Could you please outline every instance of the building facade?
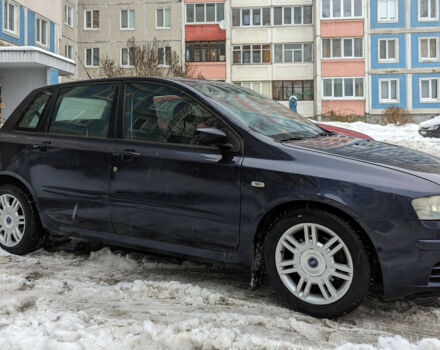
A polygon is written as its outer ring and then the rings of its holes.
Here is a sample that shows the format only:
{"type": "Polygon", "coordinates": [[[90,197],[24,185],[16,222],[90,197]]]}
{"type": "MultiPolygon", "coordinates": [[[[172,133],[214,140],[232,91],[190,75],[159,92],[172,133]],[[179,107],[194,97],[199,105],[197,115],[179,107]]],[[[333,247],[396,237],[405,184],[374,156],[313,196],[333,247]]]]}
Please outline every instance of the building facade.
{"type": "Polygon", "coordinates": [[[1,113],[3,118],[7,118],[23,97],[33,89],[44,85],[58,83],[59,76],[73,74],[75,69],[75,63],[59,54],[59,43],[62,15],[61,2],[22,0],[18,1],[8,0],[1,0],[0,15],[0,80],[2,104],[1,113]]]}

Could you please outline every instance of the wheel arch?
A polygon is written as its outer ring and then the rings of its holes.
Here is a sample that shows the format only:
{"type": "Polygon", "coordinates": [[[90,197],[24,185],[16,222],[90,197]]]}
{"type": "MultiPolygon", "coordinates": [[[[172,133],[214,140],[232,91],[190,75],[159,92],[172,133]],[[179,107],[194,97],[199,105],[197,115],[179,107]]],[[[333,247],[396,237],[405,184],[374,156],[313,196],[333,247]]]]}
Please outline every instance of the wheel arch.
{"type": "Polygon", "coordinates": [[[335,205],[312,200],[299,200],[297,201],[291,201],[279,204],[268,211],[259,222],[253,240],[251,256],[252,276],[251,289],[257,289],[259,282],[257,279],[263,275],[264,263],[261,254],[264,254],[264,240],[276,217],[286,212],[301,209],[312,209],[326,211],[340,217],[349,223],[359,236],[367,251],[372,273],[372,285],[376,292],[383,293],[383,280],[380,260],[374,245],[366,230],[362,226],[354,217],[353,215],[335,205]]]}

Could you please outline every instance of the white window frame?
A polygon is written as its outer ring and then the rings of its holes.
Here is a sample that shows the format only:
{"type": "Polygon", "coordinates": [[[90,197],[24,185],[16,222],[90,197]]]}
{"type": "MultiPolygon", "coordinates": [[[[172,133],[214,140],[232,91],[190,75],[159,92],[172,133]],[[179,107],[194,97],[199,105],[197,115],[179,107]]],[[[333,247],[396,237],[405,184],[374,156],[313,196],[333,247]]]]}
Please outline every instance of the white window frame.
{"type": "Polygon", "coordinates": [[[232,45],[232,53],[235,54],[233,53],[239,50],[235,50],[236,47],[240,47],[240,52],[241,62],[237,63],[234,63],[234,59],[232,56],[232,64],[235,65],[258,65],[263,64],[267,65],[272,63],[272,57],[273,54],[272,49],[273,49],[272,45],[268,44],[240,44],[236,45],[232,45]],[[253,56],[254,46],[260,46],[261,60],[261,62],[253,62],[253,56]],[[244,63],[243,62],[243,47],[245,46],[250,46],[250,62],[244,63]],[[263,46],[269,46],[270,53],[271,57],[271,60],[268,62],[264,62],[264,50],[263,46]]]}
{"type": "Polygon", "coordinates": [[[136,25],[135,20],[135,10],[133,9],[121,9],[120,12],[120,30],[126,31],[135,30],[136,25]],[[122,27],[122,15],[123,11],[126,11],[127,13],[127,27],[125,28],[122,27]],[[133,13],[133,25],[135,26],[131,27],[128,25],[130,25],[130,13],[133,13]]]}
{"type": "Polygon", "coordinates": [[[399,62],[399,42],[398,38],[379,38],[378,41],[378,62],[383,63],[394,63],[399,62]],[[391,41],[395,41],[395,49],[396,57],[394,58],[388,58],[389,54],[389,47],[388,42],[391,41]],[[380,45],[381,41],[386,41],[386,54],[387,58],[383,59],[380,56],[380,45]]]}
{"type": "Polygon", "coordinates": [[[434,77],[428,77],[426,78],[420,78],[419,81],[419,89],[420,93],[419,100],[420,103],[436,103],[440,102],[440,78],[434,77]],[[423,98],[422,95],[422,81],[429,81],[429,93],[430,97],[428,98],[423,98]],[[432,98],[432,83],[430,83],[434,80],[438,81],[437,82],[437,98],[432,98]]]}
{"type": "Polygon", "coordinates": [[[191,25],[198,24],[215,23],[219,23],[224,20],[225,7],[225,3],[223,2],[215,2],[201,3],[195,2],[197,3],[185,3],[185,24],[191,25]],[[206,21],[206,5],[209,5],[215,5],[215,17],[214,21],[206,21]],[[204,5],[204,21],[200,22],[201,21],[196,21],[196,5],[204,5]],[[193,8],[194,14],[194,21],[192,22],[188,22],[187,15],[187,8],[190,6],[194,7],[193,8]],[[218,16],[218,6],[219,4],[223,4],[223,20],[217,21],[218,16]]]}
{"type": "Polygon", "coordinates": [[[232,22],[232,26],[235,28],[239,28],[244,27],[242,28],[255,27],[268,27],[272,25],[273,21],[272,9],[270,7],[264,6],[266,7],[254,7],[236,8],[232,8],[231,11],[231,15],[235,9],[240,11],[239,19],[240,17],[240,25],[238,26],[234,26],[232,22]],[[250,25],[243,25],[243,24],[242,20],[243,16],[242,14],[243,10],[249,10],[250,12],[250,25]],[[263,10],[265,9],[269,9],[270,17],[270,23],[267,25],[263,25],[263,10]],[[253,24],[253,16],[252,11],[254,10],[260,10],[260,24],[253,24]]]}
{"type": "MultiPolygon", "coordinates": [[[[158,64],[157,66],[162,68],[166,68],[171,66],[166,62],[167,55],[166,57],[167,52],[167,48],[170,48],[170,58],[172,58],[173,51],[171,47],[172,46],[165,46],[163,47],[158,47],[157,50],[162,49],[163,49],[163,64],[158,64]]],[[[158,55],[159,57],[159,54],[158,55]]]]}
{"type": "Polygon", "coordinates": [[[323,8],[322,4],[322,0],[318,1],[321,5],[321,7],[320,16],[322,20],[343,19],[364,18],[364,1],[369,1],[367,0],[362,0],[362,4],[361,8],[363,13],[359,16],[355,16],[354,13],[354,1],[356,0],[351,0],[351,16],[344,17],[343,12],[343,0],[329,0],[330,2],[330,16],[328,17],[323,17],[323,13],[322,8],[323,8]],[[340,2],[341,16],[337,17],[333,17],[333,5],[335,1],[339,1],[340,2]]]}
{"type": "Polygon", "coordinates": [[[95,9],[86,9],[88,10],[84,10],[84,30],[99,30],[100,28],[100,20],[101,22],[100,15],[100,11],[95,9]],[[93,21],[94,23],[93,13],[94,11],[98,11],[98,15],[99,21],[98,26],[97,28],[93,28],[93,21]],[[87,27],[87,22],[86,20],[87,12],[91,12],[91,27],[87,27]]]}
{"type": "Polygon", "coordinates": [[[400,79],[396,78],[381,78],[383,79],[378,79],[378,87],[379,103],[382,104],[390,104],[399,103],[400,99],[400,79]],[[396,99],[387,98],[387,99],[382,97],[382,91],[381,86],[382,82],[387,82],[388,84],[388,96],[391,96],[391,84],[392,80],[396,82],[396,99]]]}
{"type": "Polygon", "coordinates": [[[307,63],[313,63],[314,59],[313,44],[313,42],[308,42],[304,43],[289,43],[277,44],[273,44],[272,53],[273,51],[273,63],[276,64],[280,64],[284,63],[288,64],[307,63]],[[299,61],[295,62],[294,59],[294,54],[292,54],[292,61],[285,61],[285,51],[296,50],[294,49],[285,49],[285,45],[296,45],[294,44],[301,45],[302,60],[298,62],[299,61]],[[305,51],[304,46],[308,44],[312,46],[312,54],[311,61],[305,61],[304,59],[304,55],[305,51]],[[281,45],[282,47],[282,61],[277,63],[276,59],[275,52],[275,46],[277,45],[281,45]]]}
{"type": "Polygon", "coordinates": [[[130,53],[130,49],[129,47],[125,47],[120,49],[120,67],[125,68],[131,68],[135,67],[131,64],[130,53]],[[127,63],[129,64],[124,65],[122,61],[123,55],[123,51],[126,50],[127,50],[127,63]]]}
{"type": "Polygon", "coordinates": [[[47,19],[39,15],[36,15],[35,20],[35,43],[39,45],[48,48],[50,45],[50,21],[47,19]],[[39,20],[41,25],[40,30],[40,36],[42,32],[42,23],[44,22],[48,23],[46,25],[46,38],[47,42],[45,43],[39,40],[38,35],[37,36],[38,32],[39,20]]]}
{"type": "Polygon", "coordinates": [[[302,26],[313,25],[313,6],[311,5],[302,5],[298,6],[275,6],[273,7],[272,16],[272,22],[273,26],[277,27],[282,26],[302,26]],[[306,7],[312,7],[311,12],[312,10],[312,22],[310,23],[304,23],[304,8],[306,7]],[[275,24],[275,17],[274,19],[275,11],[275,7],[281,7],[282,9],[282,24],[275,24]],[[298,8],[299,6],[301,9],[301,23],[297,24],[293,23],[294,21],[294,8],[298,8]],[[284,23],[285,17],[284,13],[286,8],[290,8],[291,10],[291,23],[286,24],[284,23]]]}
{"type": "Polygon", "coordinates": [[[438,62],[440,59],[440,50],[439,46],[440,42],[439,37],[433,37],[435,36],[431,37],[419,37],[418,40],[418,47],[419,61],[422,62],[438,62]],[[422,53],[421,42],[423,40],[428,40],[428,55],[430,52],[430,48],[429,41],[434,39],[436,42],[436,57],[422,57],[422,53]]]}
{"type": "Polygon", "coordinates": [[[71,45],[67,44],[65,44],[65,57],[71,59],[73,59],[73,47],[71,45]]]}
{"type": "Polygon", "coordinates": [[[247,88],[259,93],[260,94],[262,94],[263,88],[263,81],[243,81],[238,84],[242,87],[247,88]],[[254,85],[257,85],[255,84],[259,84],[259,91],[254,90],[254,85]],[[244,84],[249,84],[249,87],[245,87],[244,84]]]}
{"type": "MultiPolygon", "coordinates": [[[[399,14],[398,10],[399,10],[398,6],[399,0],[377,0],[377,22],[380,23],[394,23],[398,22],[399,18],[399,14]],[[396,14],[396,18],[394,19],[391,18],[381,19],[379,15],[380,11],[380,2],[382,1],[386,1],[387,3],[390,1],[394,1],[395,12],[396,14]]],[[[387,5],[387,10],[388,8],[388,3],[387,5]]]]}
{"type": "MultiPolygon", "coordinates": [[[[418,12],[418,21],[421,22],[429,22],[438,21],[439,19],[439,6],[438,1],[436,10],[435,17],[421,17],[421,0],[417,0],[418,12]]],[[[432,12],[431,7],[431,3],[432,2],[428,1],[428,7],[429,5],[428,13],[430,13],[432,12]]]]}
{"type": "Polygon", "coordinates": [[[321,41],[321,59],[324,60],[329,60],[342,59],[340,60],[349,59],[361,59],[365,58],[364,38],[362,37],[346,37],[338,38],[340,37],[336,38],[322,38],[321,41]],[[333,57],[333,40],[341,40],[341,56],[339,57],[333,57]],[[352,56],[344,56],[344,40],[352,40],[352,56]],[[362,56],[355,56],[355,39],[362,39],[362,56]],[[323,44],[324,40],[330,40],[330,52],[331,56],[329,57],[324,57],[323,55],[324,51],[323,48],[323,44]]]}
{"type": "Polygon", "coordinates": [[[322,78],[322,100],[365,100],[365,77],[361,76],[363,77],[328,77],[322,78]],[[363,96],[345,96],[345,79],[353,79],[353,95],[357,94],[356,93],[355,88],[356,88],[355,84],[355,80],[358,79],[362,79],[363,81],[363,96]],[[342,96],[340,97],[335,97],[334,94],[334,80],[337,79],[342,79],[342,96]],[[324,96],[324,83],[327,79],[332,81],[332,96],[324,96]]]}
{"type": "Polygon", "coordinates": [[[96,47],[92,48],[85,48],[84,53],[84,63],[85,67],[90,68],[96,68],[100,67],[100,49],[99,47],[96,47]],[[94,52],[97,48],[99,50],[99,54],[98,65],[94,65],[93,62],[94,52]],[[90,50],[91,50],[91,65],[88,65],[87,62],[87,51],[90,50]]]}
{"type": "Polygon", "coordinates": [[[171,8],[168,8],[164,7],[162,8],[157,8],[155,12],[156,12],[156,29],[161,30],[171,29],[171,8]],[[160,10],[162,10],[163,22],[164,26],[159,27],[158,24],[159,9],[160,10]],[[166,16],[165,15],[166,11],[169,11],[170,15],[170,24],[167,28],[167,26],[165,26],[165,20],[166,16]]]}
{"type": "Polygon", "coordinates": [[[64,24],[68,26],[73,28],[73,9],[71,6],[67,5],[65,5],[64,12],[64,24]]]}
{"type": "Polygon", "coordinates": [[[4,33],[18,37],[20,34],[20,7],[16,2],[8,0],[3,0],[2,6],[3,6],[2,10],[3,22],[2,28],[4,33]],[[9,6],[13,6],[14,8],[14,30],[10,30],[10,29],[6,27],[6,23],[4,20],[5,16],[4,11],[5,5],[7,5],[8,12],[7,17],[9,21],[9,6]]]}

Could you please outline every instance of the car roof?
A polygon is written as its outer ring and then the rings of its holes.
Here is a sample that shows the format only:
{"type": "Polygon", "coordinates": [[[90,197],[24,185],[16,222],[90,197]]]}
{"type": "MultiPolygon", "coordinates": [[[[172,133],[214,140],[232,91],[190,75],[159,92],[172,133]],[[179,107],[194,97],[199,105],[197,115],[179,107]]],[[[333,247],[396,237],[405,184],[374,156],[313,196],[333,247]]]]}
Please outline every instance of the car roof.
{"type": "Polygon", "coordinates": [[[180,85],[185,85],[190,82],[207,83],[211,81],[206,80],[190,78],[182,77],[114,77],[112,78],[102,78],[96,79],[78,80],[72,81],[51,85],[49,86],[54,88],[58,87],[78,85],[99,83],[112,82],[139,82],[143,81],[166,82],[174,82],[180,85]]]}

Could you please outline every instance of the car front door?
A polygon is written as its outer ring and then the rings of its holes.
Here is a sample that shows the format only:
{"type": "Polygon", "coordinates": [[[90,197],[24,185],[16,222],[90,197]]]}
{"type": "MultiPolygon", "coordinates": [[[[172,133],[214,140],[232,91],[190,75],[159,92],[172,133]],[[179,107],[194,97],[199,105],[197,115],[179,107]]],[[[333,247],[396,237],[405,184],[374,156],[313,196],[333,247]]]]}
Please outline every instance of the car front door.
{"type": "Polygon", "coordinates": [[[36,192],[42,212],[49,218],[53,228],[68,233],[76,233],[78,228],[94,231],[112,232],[108,191],[111,162],[111,150],[112,140],[108,138],[114,115],[115,99],[117,95],[118,85],[112,84],[91,84],[61,87],[53,107],[53,111],[45,121],[44,133],[35,134],[32,138],[27,138],[28,146],[27,165],[29,181],[36,192]]]}
{"type": "Polygon", "coordinates": [[[131,83],[126,85],[123,109],[120,122],[120,139],[116,141],[113,147],[113,172],[110,184],[110,199],[113,224],[117,233],[152,240],[194,246],[201,248],[219,250],[233,250],[238,246],[240,214],[240,166],[242,158],[240,151],[223,153],[216,147],[203,147],[197,144],[194,135],[196,127],[218,127],[230,135],[231,141],[237,145],[237,137],[219,117],[178,88],[157,83],[131,83]]]}

